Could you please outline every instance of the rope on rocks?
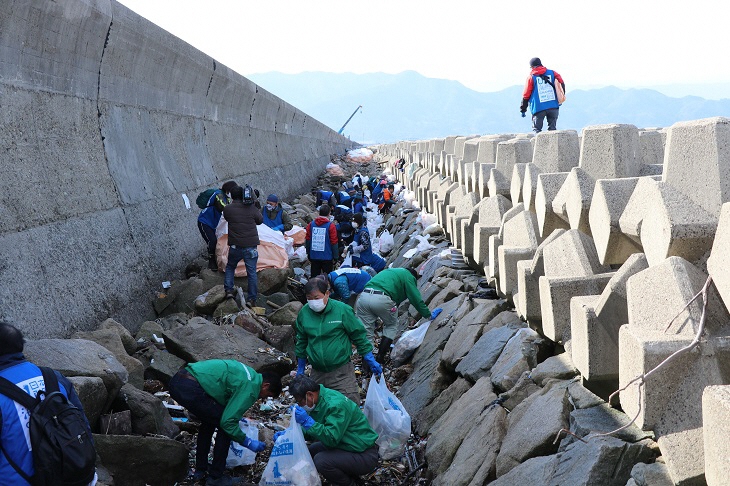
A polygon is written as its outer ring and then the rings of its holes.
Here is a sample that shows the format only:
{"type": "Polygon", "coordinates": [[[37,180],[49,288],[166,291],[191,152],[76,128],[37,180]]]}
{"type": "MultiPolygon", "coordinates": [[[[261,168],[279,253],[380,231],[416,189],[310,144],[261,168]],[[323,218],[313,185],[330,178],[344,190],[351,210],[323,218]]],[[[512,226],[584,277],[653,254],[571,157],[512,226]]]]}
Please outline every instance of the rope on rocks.
{"type": "Polygon", "coordinates": [[[608,399],[609,407],[614,396],[627,389],[635,383],[638,387],[638,409],[636,414],[632,420],[621,427],[609,432],[594,434],[590,434],[583,439],[566,429],[561,429],[557,434],[553,444],[557,443],[563,433],[575,436],[580,440],[584,442],[598,437],[611,436],[629,427],[634,424],[642,410],[642,388],[648,378],[679,356],[690,351],[700,343],[700,339],[704,332],[707,314],[708,294],[710,285],[712,282],[712,277],[708,277],[701,290],[690,299],[687,303],[669,322],[664,331],[665,334],[669,329],[674,321],[695,301],[701,296],[703,301],[702,313],[697,331],[693,340],[686,346],[676,351],[650,370],[633,378],[623,387],[617,390],[610,395],[608,399]]]}

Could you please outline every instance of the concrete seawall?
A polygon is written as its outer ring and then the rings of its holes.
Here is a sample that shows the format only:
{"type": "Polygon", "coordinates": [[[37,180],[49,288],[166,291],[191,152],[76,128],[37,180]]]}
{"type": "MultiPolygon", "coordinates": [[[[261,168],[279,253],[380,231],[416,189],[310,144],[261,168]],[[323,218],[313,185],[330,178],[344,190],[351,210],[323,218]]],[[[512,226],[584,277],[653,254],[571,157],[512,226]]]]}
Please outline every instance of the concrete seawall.
{"type": "Polygon", "coordinates": [[[133,327],[150,315],[152,290],[163,280],[175,278],[187,261],[204,251],[196,223],[198,211],[193,202],[198,192],[231,179],[286,197],[308,189],[333,153],[341,153],[352,145],[347,139],[113,0],[65,0],[61,2],[16,1],[3,2],[0,12],[0,317],[18,325],[30,338],[64,336],[77,329],[87,329],[110,315],[133,327]],[[192,201],[192,209],[185,209],[182,193],[192,201]]]}

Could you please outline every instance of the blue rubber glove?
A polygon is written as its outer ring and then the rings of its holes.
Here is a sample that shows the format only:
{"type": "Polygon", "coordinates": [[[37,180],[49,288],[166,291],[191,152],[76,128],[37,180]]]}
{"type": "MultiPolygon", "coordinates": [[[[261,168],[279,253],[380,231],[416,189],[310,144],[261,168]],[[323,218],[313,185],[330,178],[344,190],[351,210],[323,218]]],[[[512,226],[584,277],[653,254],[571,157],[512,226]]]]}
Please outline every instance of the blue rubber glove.
{"type": "Polygon", "coordinates": [[[276,442],[278,438],[284,434],[286,432],[284,431],[276,431],[273,437],[273,441],[276,442]]]}
{"type": "Polygon", "coordinates": [[[382,368],[380,364],[376,361],[371,351],[363,355],[363,359],[367,364],[371,371],[375,375],[382,375],[382,368]]]}
{"type": "Polygon", "coordinates": [[[303,375],[305,371],[306,363],[306,358],[297,357],[297,361],[298,365],[297,366],[297,375],[303,375]]]}
{"type": "Polygon", "coordinates": [[[302,426],[305,430],[311,428],[315,423],[314,419],[308,415],[308,413],[301,407],[297,405],[295,408],[295,418],[296,422],[302,426]]]}
{"type": "Polygon", "coordinates": [[[433,310],[430,317],[431,320],[435,320],[440,314],[442,311],[442,307],[441,309],[440,307],[433,310]]]}
{"type": "Polygon", "coordinates": [[[243,442],[243,446],[256,453],[263,451],[266,447],[265,443],[257,440],[253,440],[247,437],[243,442]]]}
{"type": "Polygon", "coordinates": [[[521,115],[523,118],[526,117],[526,113],[525,112],[521,112],[521,115]]]}

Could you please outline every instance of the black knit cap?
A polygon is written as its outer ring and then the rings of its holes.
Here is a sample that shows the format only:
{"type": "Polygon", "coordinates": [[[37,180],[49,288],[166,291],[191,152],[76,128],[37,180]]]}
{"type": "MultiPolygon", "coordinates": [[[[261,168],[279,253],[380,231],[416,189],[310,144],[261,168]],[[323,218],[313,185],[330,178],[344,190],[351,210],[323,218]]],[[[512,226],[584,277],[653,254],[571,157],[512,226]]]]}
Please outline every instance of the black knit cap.
{"type": "Polygon", "coordinates": [[[540,58],[536,57],[530,60],[530,67],[533,68],[538,66],[542,66],[542,62],[541,62],[540,58]]]}

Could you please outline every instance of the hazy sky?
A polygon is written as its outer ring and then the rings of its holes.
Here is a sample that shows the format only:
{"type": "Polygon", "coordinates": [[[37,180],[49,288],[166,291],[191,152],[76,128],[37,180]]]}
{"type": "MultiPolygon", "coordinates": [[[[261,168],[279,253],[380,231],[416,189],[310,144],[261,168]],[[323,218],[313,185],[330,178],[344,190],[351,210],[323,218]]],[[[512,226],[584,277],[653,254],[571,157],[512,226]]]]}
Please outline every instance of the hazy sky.
{"type": "Polygon", "coordinates": [[[494,91],[524,82],[530,57],[539,56],[547,67],[558,70],[570,88],[603,86],[638,87],[672,84],[697,84],[726,83],[730,70],[726,42],[727,22],[722,1],[628,0],[491,1],[487,0],[349,0],[119,0],[123,4],[243,75],[275,71],[293,73],[312,71],[366,73],[373,72],[397,73],[411,69],[428,77],[457,80],[478,91],[494,91]]]}

